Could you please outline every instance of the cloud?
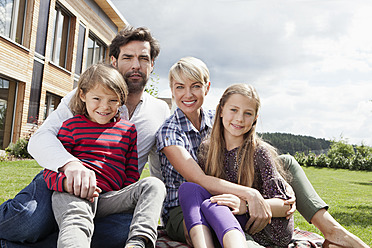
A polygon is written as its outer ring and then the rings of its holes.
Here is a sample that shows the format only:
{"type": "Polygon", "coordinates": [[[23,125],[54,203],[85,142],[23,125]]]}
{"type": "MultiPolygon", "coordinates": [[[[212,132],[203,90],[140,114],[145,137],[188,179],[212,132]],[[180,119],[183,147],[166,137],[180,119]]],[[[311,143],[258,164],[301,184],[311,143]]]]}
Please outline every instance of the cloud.
{"type": "Polygon", "coordinates": [[[154,69],[160,78],[159,90],[169,95],[167,75],[170,66],[183,56],[194,56],[203,60],[210,69],[212,88],[206,100],[205,106],[213,109],[227,85],[243,82],[253,84],[258,90],[263,102],[262,115],[262,129],[268,131],[287,132],[326,138],[338,138],[342,135],[355,143],[365,142],[372,146],[371,114],[372,70],[372,33],[368,32],[372,17],[372,2],[364,0],[285,0],[281,1],[237,0],[206,0],[202,1],[160,0],[148,1],[140,0],[111,0],[132,26],[148,26],[161,43],[161,52],[154,69]]]}

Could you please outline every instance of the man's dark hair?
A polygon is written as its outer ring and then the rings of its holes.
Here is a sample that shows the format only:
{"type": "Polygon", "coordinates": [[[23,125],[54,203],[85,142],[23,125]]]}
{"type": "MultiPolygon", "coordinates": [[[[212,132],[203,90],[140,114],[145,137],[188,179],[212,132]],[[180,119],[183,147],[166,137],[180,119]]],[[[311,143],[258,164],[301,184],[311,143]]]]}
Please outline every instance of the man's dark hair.
{"type": "Polygon", "coordinates": [[[120,31],[112,41],[109,47],[109,57],[114,56],[117,60],[120,53],[120,47],[127,44],[132,41],[146,41],[150,43],[150,47],[151,49],[150,53],[151,59],[152,60],[154,61],[158,55],[160,51],[160,46],[158,41],[153,37],[152,36],[149,29],[145,27],[143,27],[135,28],[130,26],[120,31]]]}

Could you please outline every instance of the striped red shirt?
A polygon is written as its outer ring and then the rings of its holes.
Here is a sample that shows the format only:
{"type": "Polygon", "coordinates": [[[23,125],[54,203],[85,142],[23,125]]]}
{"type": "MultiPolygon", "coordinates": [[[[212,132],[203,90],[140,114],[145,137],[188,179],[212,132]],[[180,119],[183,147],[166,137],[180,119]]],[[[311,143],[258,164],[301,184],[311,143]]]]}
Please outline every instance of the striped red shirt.
{"type": "MultiPolygon", "coordinates": [[[[139,180],[137,150],[137,133],[134,124],[121,119],[115,122],[108,123],[103,125],[88,120],[85,116],[77,115],[64,122],[58,134],[58,138],[62,143],[66,149],[68,151],[82,162],[84,166],[94,171],[96,175],[97,186],[105,192],[119,190],[139,180]]],[[[65,176],[63,172],[56,172],[46,169],[44,171],[44,179],[51,190],[63,192],[63,180],[65,176]]]]}

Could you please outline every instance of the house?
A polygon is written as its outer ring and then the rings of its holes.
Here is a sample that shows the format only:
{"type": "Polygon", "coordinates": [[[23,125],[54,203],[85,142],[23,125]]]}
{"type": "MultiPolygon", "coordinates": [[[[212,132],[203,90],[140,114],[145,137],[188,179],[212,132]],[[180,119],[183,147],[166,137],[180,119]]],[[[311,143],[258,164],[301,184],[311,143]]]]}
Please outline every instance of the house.
{"type": "Polygon", "coordinates": [[[110,0],[1,0],[0,5],[0,149],[7,147],[10,142],[14,142],[20,137],[26,137],[35,126],[46,118],[58,105],[62,97],[75,87],[82,72],[90,65],[99,61],[108,61],[108,46],[117,32],[128,25],[126,21],[115,7],[110,0]]]}

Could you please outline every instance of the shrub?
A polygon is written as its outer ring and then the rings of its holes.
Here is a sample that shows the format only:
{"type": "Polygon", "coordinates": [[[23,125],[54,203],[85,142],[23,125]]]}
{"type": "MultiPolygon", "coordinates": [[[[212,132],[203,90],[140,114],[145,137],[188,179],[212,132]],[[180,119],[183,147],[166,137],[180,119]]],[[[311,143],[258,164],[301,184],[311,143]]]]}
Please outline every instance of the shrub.
{"type": "Polygon", "coordinates": [[[331,159],[326,155],[324,154],[322,154],[316,157],[316,159],[315,166],[322,167],[330,167],[331,163],[331,159]]]}
{"type": "Polygon", "coordinates": [[[5,151],[0,151],[0,162],[6,161],[8,158],[8,157],[5,151]]]}
{"type": "Polygon", "coordinates": [[[5,149],[8,154],[13,156],[17,158],[31,158],[31,157],[27,150],[28,141],[29,140],[24,138],[20,138],[14,143],[12,143],[5,149]]]}
{"type": "Polygon", "coordinates": [[[355,146],[355,148],[351,145],[347,144],[347,141],[341,140],[337,142],[333,141],[330,149],[327,155],[325,154],[317,155],[311,152],[307,156],[303,153],[296,153],[294,157],[298,161],[300,165],[305,166],[323,167],[336,168],[348,169],[353,170],[363,170],[372,171],[372,147],[368,147],[363,144],[360,146],[355,146]]]}
{"type": "Polygon", "coordinates": [[[348,144],[347,143],[345,140],[341,139],[340,141],[336,142],[335,140],[331,141],[331,145],[329,150],[327,154],[329,158],[333,159],[341,157],[345,158],[349,158],[355,155],[354,149],[352,145],[348,144]]]}
{"type": "Polygon", "coordinates": [[[294,157],[299,164],[303,166],[306,166],[306,157],[307,157],[304,152],[296,152],[294,156],[294,157]]]}
{"type": "Polygon", "coordinates": [[[25,137],[26,138],[20,138],[14,143],[9,144],[9,146],[5,149],[8,154],[16,158],[32,158],[32,157],[28,152],[27,150],[28,142],[30,138],[42,124],[43,123],[42,121],[38,121],[37,118],[30,117],[34,120],[33,121],[31,127],[29,128],[25,137]]]}

